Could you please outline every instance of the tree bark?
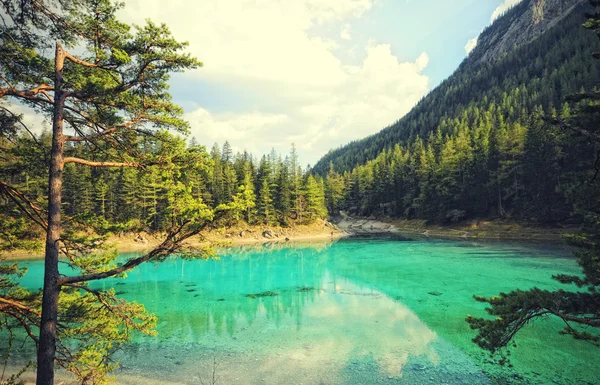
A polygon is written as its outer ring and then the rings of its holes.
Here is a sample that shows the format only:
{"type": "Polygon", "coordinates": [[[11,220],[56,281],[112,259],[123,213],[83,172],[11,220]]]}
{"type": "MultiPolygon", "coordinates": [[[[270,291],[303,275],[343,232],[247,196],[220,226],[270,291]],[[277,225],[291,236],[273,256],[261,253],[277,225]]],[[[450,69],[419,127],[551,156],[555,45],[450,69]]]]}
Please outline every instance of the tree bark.
{"type": "Polygon", "coordinates": [[[56,351],[56,330],[58,314],[58,304],[60,291],[58,263],[59,259],[59,242],[61,230],[61,214],[62,182],[64,163],[63,156],[64,146],[63,129],[64,95],[62,88],[63,80],[62,76],[65,54],[60,43],[56,43],[53,127],[53,132],[49,176],[48,199],[48,225],[45,250],[45,263],[44,280],[39,342],[37,356],[37,385],[54,385],[54,363],[56,351]]]}

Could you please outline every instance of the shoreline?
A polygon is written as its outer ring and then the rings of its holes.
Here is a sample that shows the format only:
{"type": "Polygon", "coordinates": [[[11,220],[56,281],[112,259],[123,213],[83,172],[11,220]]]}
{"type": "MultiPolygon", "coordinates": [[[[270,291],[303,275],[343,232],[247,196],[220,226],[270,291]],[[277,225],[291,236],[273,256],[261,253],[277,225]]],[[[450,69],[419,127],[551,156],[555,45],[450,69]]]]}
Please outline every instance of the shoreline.
{"type": "MultiPolygon", "coordinates": [[[[277,244],[318,243],[335,241],[352,235],[341,230],[327,221],[319,221],[309,225],[299,225],[286,228],[271,226],[242,226],[212,230],[203,235],[205,239],[195,236],[185,241],[183,245],[191,248],[200,247],[212,244],[215,249],[233,247],[277,244]]],[[[149,251],[161,242],[161,234],[152,234],[141,232],[110,236],[106,241],[120,253],[143,253],[149,251]]],[[[0,256],[4,257],[4,261],[35,260],[43,259],[43,250],[32,251],[28,250],[13,250],[0,252],[0,256]]]]}
{"type": "Polygon", "coordinates": [[[352,236],[385,234],[415,236],[429,238],[454,239],[504,240],[511,241],[533,241],[562,242],[565,235],[574,233],[580,228],[576,227],[555,228],[518,224],[519,223],[500,220],[485,221],[475,220],[450,226],[446,225],[428,225],[424,220],[402,220],[352,217],[342,213],[334,223],[343,231],[352,236]]]}
{"type": "MultiPolygon", "coordinates": [[[[287,244],[329,242],[353,236],[375,236],[393,235],[426,238],[453,239],[457,240],[540,241],[556,243],[563,243],[564,235],[576,233],[578,227],[555,228],[536,226],[529,226],[501,220],[483,221],[472,221],[450,226],[444,225],[427,225],[423,220],[401,220],[355,217],[354,218],[343,213],[333,222],[321,221],[308,225],[301,225],[285,228],[273,226],[240,226],[211,230],[204,235],[204,240],[197,236],[189,239],[184,244],[192,248],[205,246],[209,243],[213,244],[215,249],[223,248],[277,244],[287,244]]],[[[121,253],[145,253],[160,243],[161,234],[152,234],[141,232],[110,236],[107,241],[121,253]]],[[[13,250],[0,253],[6,261],[33,260],[43,258],[43,251],[13,250]]]]}

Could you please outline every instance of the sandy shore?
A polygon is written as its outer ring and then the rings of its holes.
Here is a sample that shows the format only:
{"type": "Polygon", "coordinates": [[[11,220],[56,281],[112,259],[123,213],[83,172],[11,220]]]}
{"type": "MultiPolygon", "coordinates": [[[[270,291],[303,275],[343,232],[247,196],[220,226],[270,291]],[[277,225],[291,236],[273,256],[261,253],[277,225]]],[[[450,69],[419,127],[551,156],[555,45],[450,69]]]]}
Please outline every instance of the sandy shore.
{"type": "MultiPolygon", "coordinates": [[[[275,226],[244,226],[218,229],[204,233],[205,240],[198,236],[189,239],[184,243],[191,248],[205,246],[210,243],[216,247],[243,246],[269,244],[329,242],[348,236],[346,232],[342,231],[336,226],[326,221],[319,221],[309,225],[301,225],[284,228],[275,226]]],[[[121,253],[142,253],[150,250],[161,242],[165,234],[132,233],[119,236],[111,236],[107,242],[117,249],[121,253]]],[[[26,250],[16,250],[0,253],[8,260],[16,260],[39,259],[43,257],[43,250],[30,251],[26,250]]]]}
{"type": "MultiPolygon", "coordinates": [[[[319,221],[310,225],[301,225],[284,228],[273,226],[242,226],[212,230],[204,234],[206,241],[197,236],[185,241],[191,247],[205,246],[209,242],[218,247],[259,245],[277,243],[308,243],[333,241],[347,236],[360,235],[392,234],[423,237],[459,239],[522,240],[534,240],[556,242],[562,242],[564,235],[575,233],[578,227],[555,228],[526,225],[501,220],[487,221],[471,221],[449,226],[427,225],[423,220],[400,220],[352,217],[343,213],[332,223],[325,221],[319,221]]],[[[108,241],[121,253],[142,253],[150,250],[160,242],[164,234],[133,233],[119,236],[111,236],[108,241]]],[[[1,253],[7,260],[39,259],[43,254],[43,250],[33,251],[16,250],[1,253]]]]}

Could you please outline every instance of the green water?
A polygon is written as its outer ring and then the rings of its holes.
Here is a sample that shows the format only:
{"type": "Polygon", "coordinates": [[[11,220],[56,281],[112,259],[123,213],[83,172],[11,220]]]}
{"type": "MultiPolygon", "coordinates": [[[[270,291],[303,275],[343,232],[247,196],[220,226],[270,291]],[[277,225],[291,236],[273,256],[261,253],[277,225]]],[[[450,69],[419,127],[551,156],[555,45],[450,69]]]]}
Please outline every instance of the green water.
{"type": "MultiPolygon", "coordinates": [[[[117,372],[117,379],[126,384],[158,383],[209,384],[216,361],[217,384],[591,384],[599,383],[600,348],[556,334],[561,324],[553,319],[537,322],[519,335],[512,356],[512,368],[496,366],[470,341],[474,334],[463,320],[467,314],[484,315],[484,305],[472,300],[472,294],[491,295],[517,288],[557,288],[562,286],[551,279],[552,274],[580,272],[568,250],[555,246],[454,241],[378,239],[348,239],[329,244],[237,248],[224,251],[219,261],[185,261],[173,259],[159,265],[148,264],[131,272],[126,280],[109,280],[97,285],[104,288],[115,287],[125,298],[143,303],[159,316],[158,337],[139,336],[115,356],[123,365],[117,372]]],[[[30,270],[24,282],[33,287],[39,285],[42,263],[38,261],[27,263],[30,270]]]]}

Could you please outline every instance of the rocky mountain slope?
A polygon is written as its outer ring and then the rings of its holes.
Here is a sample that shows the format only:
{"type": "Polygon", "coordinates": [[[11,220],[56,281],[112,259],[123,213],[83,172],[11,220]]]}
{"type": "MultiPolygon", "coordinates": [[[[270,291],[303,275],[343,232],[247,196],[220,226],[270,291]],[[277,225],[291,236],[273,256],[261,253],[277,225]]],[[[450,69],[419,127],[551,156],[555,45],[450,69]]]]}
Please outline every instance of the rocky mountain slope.
{"type": "MultiPolygon", "coordinates": [[[[504,101],[504,93],[510,93],[518,86],[525,87],[539,96],[543,89],[554,88],[552,92],[536,99],[532,98],[523,104],[534,103],[543,107],[558,106],[566,95],[579,91],[582,85],[574,66],[567,61],[579,54],[591,62],[591,56],[584,52],[597,42],[593,34],[580,28],[584,18],[584,11],[587,6],[587,0],[524,0],[500,17],[481,33],[476,47],[453,74],[416,105],[407,115],[378,133],[330,151],[314,165],[313,172],[324,175],[329,169],[331,163],[338,172],[348,171],[377,157],[383,150],[392,148],[397,142],[403,145],[411,144],[418,136],[424,140],[444,122],[460,118],[468,107],[476,105],[480,108],[487,108],[491,105],[501,105],[504,101]],[[569,82],[555,87],[556,79],[546,75],[565,66],[560,75],[569,82]],[[539,64],[526,73],[520,74],[520,70],[539,58],[539,64]],[[572,39],[584,41],[580,47],[572,43],[572,39]],[[514,77],[510,82],[506,80],[508,74],[514,77]],[[571,35],[568,39],[564,39],[566,33],[571,35]],[[555,57],[558,53],[563,56],[555,57]]],[[[585,66],[589,68],[596,64],[586,62],[585,66]]],[[[529,105],[522,105],[528,111],[533,108],[529,105]]]]}
{"type": "Polygon", "coordinates": [[[587,3],[587,0],[524,0],[507,13],[503,19],[497,21],[493,27],[487,29],[479,36],[477,46],[472,52],[466,63],[493,64],[506,53],[518,47],[531,42],[559,23],[578,6],[587,3]]]}

